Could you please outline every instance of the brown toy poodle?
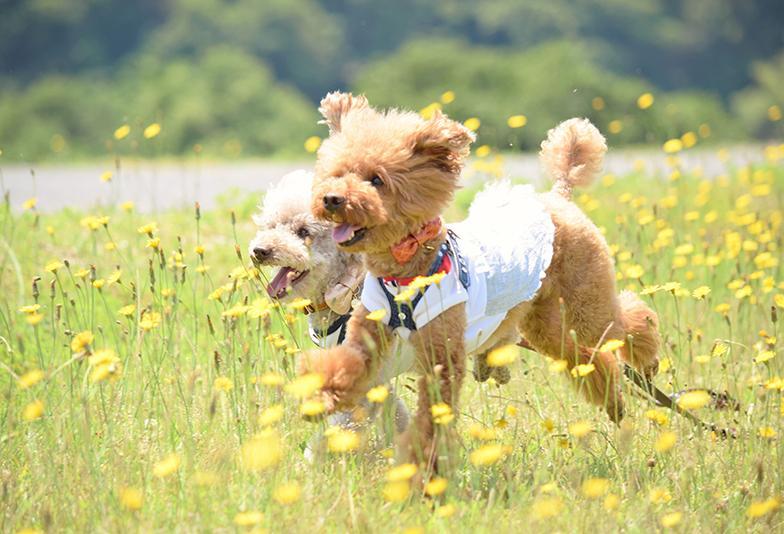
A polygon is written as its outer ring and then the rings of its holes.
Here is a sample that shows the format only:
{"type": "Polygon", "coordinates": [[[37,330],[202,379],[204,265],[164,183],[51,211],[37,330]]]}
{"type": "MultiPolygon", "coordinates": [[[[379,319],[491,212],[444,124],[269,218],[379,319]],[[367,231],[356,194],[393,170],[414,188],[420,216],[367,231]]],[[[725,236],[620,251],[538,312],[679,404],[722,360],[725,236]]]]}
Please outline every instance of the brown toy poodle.
{"type": "Polygon", "coordinates": [[[394,332],[409,340],[417,350],[418,408],[415,418],[400,441],[401,451],[408,459],[419,459],[430,469],[436,465],[437,443],[434,420],[442,416],[446,406],[456,413],[467,353],[482,358],[495,349],[518,341],[521,335],[540,353],[566,361],[568,367],[591,364],[594,370],[575,379],[589,401],[602,406],[616,423],[623,415],[620,364],[614,353],[595,350],[606,340],[624,340],[619,356],[650,377],[658,371],[657,315],[631,292],[617,293],[613,260],[602,234],[570,199],[573,187],[588,185],[600,170],[606,147],[604,138],[587,119],[570,119],[550,131],[540,153],[543,167],[556,183],[550,192],[535,195],[529,187],[495,184],[477,198],[465,222],[446,228],[439,216],[452,200],[474,133],[439,112],[427,120],[416,113],[394,109],[383,111],[370,107],[365,97],[333,92],[322,100],[320,110],[331,133],[319,149],[314,181],[312,209],[316,217],[334,222],[333,237],[343,251],[362,254],[367,272],[360,305],[353,311],[344,345],[303,355],[300,371],[320,373],[325,381],[320,395],[329,412],[350,407],[363,398],[388,354],[388,340],[394,332]]]}

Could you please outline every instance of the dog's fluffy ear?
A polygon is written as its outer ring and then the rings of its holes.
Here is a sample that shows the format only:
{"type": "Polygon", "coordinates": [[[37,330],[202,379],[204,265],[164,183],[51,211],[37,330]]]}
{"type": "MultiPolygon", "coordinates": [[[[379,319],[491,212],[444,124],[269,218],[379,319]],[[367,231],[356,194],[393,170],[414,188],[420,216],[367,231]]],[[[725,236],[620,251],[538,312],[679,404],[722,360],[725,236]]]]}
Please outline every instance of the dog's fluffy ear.
{"type": "Polygon", "coordinates": [[[369,107],[367,99],[364,95],[354,96],[350,93],[344,93],[338,91],[327,94],[320,102],[319,111],[324,118],[319,124],[327,124],[331,134],[340,132],[342,119],[349,113],[354,110],[363,109],[369,107]]]}
{"type": "Polygon", "coordinates": [[[450,119],[437,110],[430,119],[424,122],[415,139],[415,152],[433,157],[440,165],[446,165],[450,167],[455,164],[459,166],[464,158],[468,156],[471,143],[475,140],[475,133],[460,123],[450,119]]]}

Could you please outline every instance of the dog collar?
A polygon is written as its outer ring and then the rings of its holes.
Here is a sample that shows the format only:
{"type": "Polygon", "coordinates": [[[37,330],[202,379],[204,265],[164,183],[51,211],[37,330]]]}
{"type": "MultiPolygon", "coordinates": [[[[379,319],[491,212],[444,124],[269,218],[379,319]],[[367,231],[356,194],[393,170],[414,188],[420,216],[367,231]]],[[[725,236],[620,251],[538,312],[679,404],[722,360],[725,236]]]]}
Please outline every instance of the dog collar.
{"type": "MultiPolygon", "coordinates": [[[[393,277],[383,277],[384,283],[394,283],[401,287],[410,285],[419,276],[403,277],[393,277]]],[[[427,276],[438,273],[444,273],[448,274],[452,268],[452,262],[448,254],[443,254],[443,256],[440,265],[427,276]]]]}
{"type": "Polygon", "coordinates": [[[426,223],[417,231],[408,235],[390,248],[391,253],[396,262],[401,265],[410,261],[422,244],[438,236],[441,230],[442,224],[440,217],[436,218],[426,223]]]}

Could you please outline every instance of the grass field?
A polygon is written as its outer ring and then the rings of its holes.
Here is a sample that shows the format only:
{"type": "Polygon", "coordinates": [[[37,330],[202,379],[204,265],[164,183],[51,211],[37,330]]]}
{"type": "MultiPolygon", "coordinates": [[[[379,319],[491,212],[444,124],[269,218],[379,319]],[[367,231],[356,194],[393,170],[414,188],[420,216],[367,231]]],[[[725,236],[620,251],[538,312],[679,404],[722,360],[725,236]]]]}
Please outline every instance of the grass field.
{"type": "MultiPolygon", "coordinates": [[[[296,353],[310,347],[301,311],[272,306],[262,289],[264,274],[251,269],[244,249],[253,231],[249,215],[256,198],[203,214],[190,209],[143,216],[126,204],[83,212],[38,213],[33,199],[8,199],[0,208],[0,514],[0,531],[163,531],[378,532],[629,531],[782,531],[784,518],[778,509],[784,490],[782,321],[784,314],[783,234],[784,210],[784,145],[768,148],[766,165],[729,169],[715,180],[703,180],[698,169],[681,168],[675,155],[669,175],[652,176],[643,169],[626,177],[604,176],[592,189],[577,193],[577,201],[605,233],[615,255],[620,286],[642,291],[660,315],[664,346],[657,384],[666,391],[705,387],[727,391],[741,403],[741,412],[714,411],[696,394],[687,403],[700,417],[737,429],[738,439],[721,439],[673,413],[655,409],[645,400],[627,395],[627,417],[619,428],[578,398],[560,366],[536,354],[521,351],[511,367],[513,381],[504,387],[467,378],[458,417],[446,424],[458,431],[442,481],[428,487],[437,497],[422,498],[420,486],[409,489],[410,466],[394,469],[388,442],[373,429],[367,437],[332,432],[328,451],[311,465],[302,457],[305,444],[326,428],[300,419],[302,383],[293,381],[296,353]]],[[[458,219],[475,190],[463,190],[449,215],[458,219]]],[[[402,377],[394,387],[413,406],[410,378],[402,377]]]]}

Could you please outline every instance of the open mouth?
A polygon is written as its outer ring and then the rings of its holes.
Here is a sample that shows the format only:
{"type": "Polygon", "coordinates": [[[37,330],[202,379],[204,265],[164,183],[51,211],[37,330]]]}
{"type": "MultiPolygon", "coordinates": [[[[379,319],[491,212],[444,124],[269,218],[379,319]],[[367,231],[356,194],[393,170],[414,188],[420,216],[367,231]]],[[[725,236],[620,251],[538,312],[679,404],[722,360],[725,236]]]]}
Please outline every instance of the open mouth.
{"type": "Polygon", "coordinates": [[[347,223],[343,223],[334,227],[332,233],[333,239],[339,246],[349,246],[358,242],[364,238],[367,232],[367,228],[347,223]]]}
{"type": "Polygon", "coordinates": [[[285,297],[288,292],[290,286],[292,287],[302,280],[309,272],[308,270],[302,271],[298,271],[286,266],[280,268],[268,285],[267,288],[268,295],[273,298],[279,299],[285,297]]]}

